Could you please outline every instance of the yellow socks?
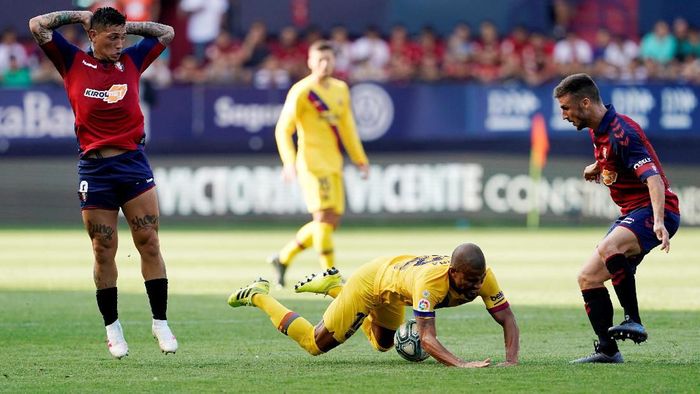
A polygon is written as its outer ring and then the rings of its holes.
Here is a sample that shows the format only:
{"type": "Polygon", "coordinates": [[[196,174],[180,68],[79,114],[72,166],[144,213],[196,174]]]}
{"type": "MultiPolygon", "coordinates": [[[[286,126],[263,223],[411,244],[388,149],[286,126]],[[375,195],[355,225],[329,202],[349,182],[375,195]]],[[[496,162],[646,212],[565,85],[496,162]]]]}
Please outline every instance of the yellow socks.
{"type": "Polygon", "coordinates": [[[279,331],[288,336],[298,343],[302,348],[312,355],[318,355],[322,353],[315,342],[314,333],[314,326],[301,316],[291,311],[281,304],[271,296],[266,294],[257,294],[253,296],[253,304],[264,312],[269,316],[272,323],[279,331]]]}
{"type": "Polygon", "coordinates": [[[284,265],[288,265],[295,256],[302,251],[312,245],[313,236],[313,232],[315,225],[313,221],[301,227],[296,234],[295,239],[285,245],[280,252],[280,262],[284,265]]]}
{"type": "Polygon", "coordinates": [[[328,269],[335,266],[334,259],[333,241],[332,236],[334,230],[333,226],[327,223],[320,222],[316,222],[313,233],[313,243],[314,249],[320,254],[320,264],[323,269],[328,269]]]}

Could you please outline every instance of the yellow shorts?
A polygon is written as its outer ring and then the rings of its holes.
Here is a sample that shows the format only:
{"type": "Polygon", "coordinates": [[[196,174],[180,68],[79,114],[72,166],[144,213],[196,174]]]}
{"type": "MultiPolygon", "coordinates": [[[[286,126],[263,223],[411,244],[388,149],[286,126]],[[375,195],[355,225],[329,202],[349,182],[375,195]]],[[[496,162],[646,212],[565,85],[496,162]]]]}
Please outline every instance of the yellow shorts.
{"type": "Polygon", "coordinates": [[[338,214],[343,214],[345,209],[345,198],[343,182],[341,174],[337,173],[333,173],[319,176],[306,171],[299,171],[298,177],[304,197],[308,212],[312,213],[327,209],[331,209],[338,214]]]}
{"type": "Polygon", "coordinates": [[[375,279],[378,269],[386,259],[376,259],[359,268],[349,279],[336,299],[329,305],[323,316],[323,321],[325,326],[338,342],[343,343],[355,333],[361,326],[367,316],[372,316],[372,323],[387,329],[395,331],[400,326],[404,319],[405,306],[401,304],[386,304],[380,302],[374,291],[375,279]]]}

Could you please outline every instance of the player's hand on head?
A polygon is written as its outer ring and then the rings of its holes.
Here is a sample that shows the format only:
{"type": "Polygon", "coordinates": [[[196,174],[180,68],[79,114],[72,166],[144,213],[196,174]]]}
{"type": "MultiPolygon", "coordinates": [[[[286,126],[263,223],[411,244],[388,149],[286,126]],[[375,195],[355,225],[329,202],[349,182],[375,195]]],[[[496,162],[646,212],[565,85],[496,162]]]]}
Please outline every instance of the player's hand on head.
{"type": "Polygon", "coordinates": [[[86,32],[90,30],[91,24],[91,20],[93,13],[90,11],[83,11],[82,15],[81,16],[81,24],[82,26],[86,32]]]}
{"type": "Polygon", "coordinates": [[[488,358],[486,360],[480,361],[464,362],[459,366],[462,368],[482,368],[487,367],[491,364],[491,360],[492,359],[488,358]]]}

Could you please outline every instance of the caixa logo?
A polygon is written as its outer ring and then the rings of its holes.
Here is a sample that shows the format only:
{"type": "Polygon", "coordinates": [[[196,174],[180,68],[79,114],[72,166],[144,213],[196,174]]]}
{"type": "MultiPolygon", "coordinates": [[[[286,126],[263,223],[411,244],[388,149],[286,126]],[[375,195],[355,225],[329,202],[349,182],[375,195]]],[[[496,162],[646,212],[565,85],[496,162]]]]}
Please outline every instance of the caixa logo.
{"type": "Polygon", "coordinates": [[[353,111],[359,135],[363,141],[372,141],[381,138],[389,129],[393,123],[394,115],[394,105],[390,96],[381,86],[368,83],[362,83],[353,86],[350,90],[353,111]]]}
{"type": "Polygon", "coordinates": [[[20,102],[4,99],[0,104],[0,137],[11,138],[75,138],[74,123],[74,115],[67,103],[59,103],[54,101],[65,101],[64,96],[60,100],[58,95],[51,96],[45,92],[37,91],[28,91],[23,96],[20,102]]]}
{"type": "Polygon", "coordinates": [[[675,87],[673,88],[664,88],[661,93],[662,106],[661,104],[662,114],[660,120],[661,126],[667,129],[691,129],[693,125],[692,117],[691,115],[697,106],[697,97],[692,89],[681,87],[675,87]]]}
{"type": "Polygon", "coordinates": [[[656,101],[654,97],[648,89],[642,88],[629,87],[629,88],[614,88],[611,95],[612,103],[617,111],[630,117],[643,128],[647,128],[649,124],[649,115],[655,105],[656,101]]]}
{"type": "Polygon", "coordinates": [[[487,116],[485,122],[486,129],[490,131],[525,131],[529,130],[532,116],[540,107],[540,101],[532,91],[521,89],[490,89],[487,94],[487,116]]]}

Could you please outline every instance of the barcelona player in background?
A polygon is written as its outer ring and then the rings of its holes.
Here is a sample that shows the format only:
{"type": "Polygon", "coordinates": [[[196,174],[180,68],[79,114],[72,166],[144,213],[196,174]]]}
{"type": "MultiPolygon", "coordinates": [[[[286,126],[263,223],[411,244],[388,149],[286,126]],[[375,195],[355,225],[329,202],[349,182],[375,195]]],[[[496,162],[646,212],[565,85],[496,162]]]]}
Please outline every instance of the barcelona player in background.
{"type": "Polygon", "coordinates": [[[648,336],[640,317],[636,293],[635,272],[644,256],[659,244],[666,253],[670,250],[670,239],[677,231],[680,221],[678,198],[671,190],[658,158],[641,127],[630,118],[617,112],[613,106],[603,104],[597,86],[590,76],[583,74],[575,74],[565,78],[554,90],[554,96],[559,102],[563,118],[571,123],[579,130],[588,127],[594,147],[595,162],[584,168],[583,175],[586,181],[601,182],[609,188],[611,197],[621,210],[621,215],[612,225],[590,258],[584,265],[578,277],[578,281],[583,297],[587,314],[598,339],[594,345],[595,351],[589,356],[572,361],[576,363],[623,363],[623,358],[616,343],[617,339],[630,339],[636,343],[644,342],[648,336]],[[610,279],[625,314],[624,322],[613,327],[613,308],[610,297],[604,282],[610,279]]]}
{"type": "Polygon", "coordinates": [[[334,49],[328,41],[317,41],[309,47],[308,66],[311,71],[310,75],[298,82],[290,89],[276,127],[275,134],[279,152],[283,163],[283,176],[286,182],[298,177],[308,210],[314,219],[300,228],[295,237],[277,253],[268,259],[277,271],[277,286],[284,286],[286,269],[299,252],[311,246],[320,254],[320,266],[326,270],[334,266],[334,248],[332,235],[338,225],[345,208],[345,198],[342,175],[343,163],[341,143],[350,158],[359,168],[365,179],[369,171],[368,161],[357,132],[352,112],[349,90],[346,83],[332,77],[335,60],[334,49]],[[296,131],[298,150],[294,143],[293,136],[296,131]]]}
{"type": "Polygon", "coordinates": [[[141,258],[141,269],[153,316],[152,331],[163,353],[174,353],[179,345],[168,325],[166,314],[168,293],[168,281],[158,238],[159,210],[153,174],[144,152],[144,118],[139,105],[139,81],[141,73],[153,62],[174,38],[173,27],[153,22],[127,22],[125,16],[112,8],[106,7],[94,11],[60,11],[34,17],[28,23],[35,39],[63,77],[65,88],[75,116],[75,130],[79,146],[78,191],[83,221],[92,243],[97,304],[105,323],[109,351],[116,359],[128,355],[128,348],[118,316],[117,299],[117,266],[115,260],[118,242],[117,233],[118,211],[122,210],[130,226],[132,238],[141,258]],[[55,29],[66,24],[81,24],[89,35],[91,50],[85,52],[69,43],[55,29]],[[124,48],[127,34],[142,35],[143,39],[133,46],[124,48]]]}
{"type": "Polygon", "coordinates": [[[465,368],[478,368],[490,366],[490,359],[479,361],[464,361],[447,350],[437,338],[436,323],[436,309],[459,306],[480,297],[494,320],[502,326],[505,346],[505,360],[500,366],[516,365],[519,361],[519,330],[513,312],[492,271],[487,265],[482,251],[477,245],[468,243],[457,246],[451,256],[431,255],[404,255],[376,259],[363,265],[343,284],[337,270],[330,269],[299,282],[294,291],[329,295],[334,298],[315,327],[300,315],[288,309],[269,294],[269,282],[262,278],[231,294],[227,302],[233,307],[254,306],[265,312],[278,330],[295,341],[311,355],[323,354],[343,343],[359,330],[363,332],[375,350],[385,352],[392,348],[396,331],[404,320],[405,306],[412,306],[422,348],[443,365],[465,368]]]}

